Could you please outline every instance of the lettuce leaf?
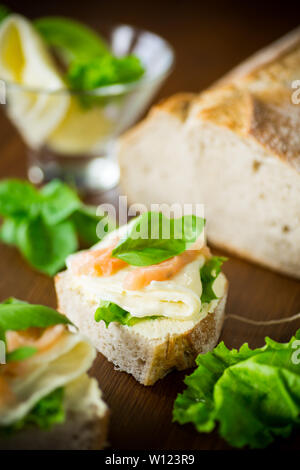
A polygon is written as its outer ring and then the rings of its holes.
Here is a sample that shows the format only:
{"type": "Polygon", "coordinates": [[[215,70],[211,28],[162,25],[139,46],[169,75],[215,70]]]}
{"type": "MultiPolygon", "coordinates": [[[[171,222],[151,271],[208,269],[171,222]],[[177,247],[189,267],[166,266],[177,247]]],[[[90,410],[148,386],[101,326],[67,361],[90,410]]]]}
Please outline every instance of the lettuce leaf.
{"type": "Polygon", "coordinates": [[[58,388],[40,400],[28,414],[23,418],[9,426],[0,427],[0,435],[4,437],[8,437],[19,431],[32,427],[38,427],[43,430],[49,430],[53,425],[65,422],[65,413],[63,401],[64,397],[64,388],[58,388]]]}
{"type": "Polygon", "coordinates": [[[182,218],[170,219],[158,212],[147,212],[136,218],[134,222],[130,227],[126,237],[122,238],[113,251],[111,256],[121,259],[131,265],[140,266],[146,266],[156,264],[180,254],[190,247],[199,237],[203,230],[205,222],[203,218],[192,215],[183,216],[182,218]]]}
{"type": "Polygon", "coordinates": [[[105,323],[107,329],[110,323],[115,322],[119,323],[123,325],[132,326],[143,321],[148,320],[154,320],[162,317],[158,316],[150,316],[138,318],[133,316],[128,312],[116,304],[112,302],[106,301],[101,301],[99,306],[95,313],[95,321],[99,323],[102,319],[105,323]]]}
{"type": "Polygon", "coordinates": [[[209,303],[213,300],[218,298],[215,293],[213,289],[213,284],[216,279],[220,273],[222,265],[228,259],[224,257],[213,256],[213,257],[206,261],[204,265],[200,268],[200,275],[202,284],[202,288],[201,303],[209,303]]]}
{"type": "Polygon", "coordinates": [[[6,354],[6,362],[13,362],[26,360],[32,356],[37,353],[38,349],[34,347],[28,346],[23,346],[16,349],[11,352],[6,354]]]}
{"type": "Polygon", "coordinates": [[[238,350],[234,349],[230,350],[222,342],[212,351],[199,356],[196,360],[198,367],[191,375],[186,377],[185,382],[188,388],[178,396],[174,404],[173,419],[181,424],[193,423],[198,432],[211,432],[218,423],[220,435],[231,445],[237,447],[248,446],[252,448],[263,448],[272,442],[276,436],[288,437],[294,427],[298,428],[300,424],[300,364],[293,359],[295,341],[300,339],[300,329],[289,343],[282,344],[267,338],[264,347],[252,350],[245,344],[238,350]]]}

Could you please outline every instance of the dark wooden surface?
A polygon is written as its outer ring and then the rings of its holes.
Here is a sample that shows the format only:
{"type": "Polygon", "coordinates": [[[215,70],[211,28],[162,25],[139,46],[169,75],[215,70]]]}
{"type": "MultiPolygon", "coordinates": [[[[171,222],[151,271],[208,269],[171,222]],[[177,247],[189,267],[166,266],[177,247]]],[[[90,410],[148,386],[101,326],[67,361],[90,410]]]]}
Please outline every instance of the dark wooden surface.
{"type": "MultiPolygon", "coordinates": [[[[212,2],[172,1],[151,2],[109,1],[94,2],[55,2],[47,3],[23,1],[7,2],[13,9],[32,17],[47,14],[59,14],[72,15],[95,24],[99,21],[127,22],[156,31],[168,39],[174,46],[177,56],[176,68],[160,92],[159,99],[178,91],[198,91],[220,77],[233,66],[260,47],[264,46],[297,25],[300,11],[292,2],[284,8],[285,3],[263,2],[212,2]]],[[[98,380],[111,411],[109,440],[113,448],[132,449],[225,449],[230,448],[218,436],[216,432],[209,435],[199,434],[190,426],[181,427],[171,423],[171,411],[176,394],[184,388],[183,381],[185,373],[173,373],[152,387],[146,388],[140,385],[129,375],[116,371],[100,354],[91,370],[98,380]]],[[[300,285],[298,281],[285,277],[232,257],[224,269],[230,281],[230,289],[227,312],[255,319],[270,319],[287,317],[300,311],[300,285]]],[[[31,270],[12,247],[0,246],[0,298],[14,296],[36,303],[42,303],[55,307],[55,294],[52,280],[31,270]]],[[[252,347],[262,346],[265,334],[279,341],[287,341],[300,325],[299,321],[271,327],[252,327],[229,319],[225,323],[221,338],[230,347],[238,347],[247,340],[252,347]]],[[[0,177],[26,176],[26,159],[24,145],[0,112],[0,177]]],[[[277,441],[273,448],[291,449],[300,447],[300,436],[295,434],[290,439],[277,441]]]]}

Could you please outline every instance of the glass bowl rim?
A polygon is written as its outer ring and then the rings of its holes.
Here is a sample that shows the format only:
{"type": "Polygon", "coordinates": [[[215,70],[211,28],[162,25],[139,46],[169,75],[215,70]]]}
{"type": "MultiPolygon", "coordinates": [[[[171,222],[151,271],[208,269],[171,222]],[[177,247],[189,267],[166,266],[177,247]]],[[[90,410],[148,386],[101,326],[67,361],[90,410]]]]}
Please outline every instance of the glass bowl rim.
{"type": "Polygon", "coordinates": [[[46,88],[38,87],[25,86],[21,84],[0,78],[8,89],[38,94],[57,95],[65,94],[70,95],[98,96],[103,97],[116,96],[125,94],[130,91],[138,89],[144,86],[166,78],[171,72],[174,66],[175,58],[175,53],[174,49],[168,41],[158,34],[147,29],[140,28],[126,23],[117,23],[109,25],[114,28],[128,27],[132,30],[139,33],[146,33],[156,37],[166,45],[166,47],[170,54],[170,62],[162,71],[162,72],[153,76],[145,76],[138,80],[122,84],[116,84],[104,86],[89,90],[78,90],[65,87],[51,90],[46,88]]]}

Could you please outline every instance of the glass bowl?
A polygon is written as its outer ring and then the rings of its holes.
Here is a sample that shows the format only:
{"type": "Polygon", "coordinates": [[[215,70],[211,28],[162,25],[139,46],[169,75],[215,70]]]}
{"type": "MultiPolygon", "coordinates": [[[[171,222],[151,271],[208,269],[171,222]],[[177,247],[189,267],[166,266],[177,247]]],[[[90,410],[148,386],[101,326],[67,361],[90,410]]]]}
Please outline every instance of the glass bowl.
{"type": "Polygon", "coordinates": [[[58,178],[75,185],[83,191],[101,191],[108,190],[116,186],[119,180],[119,168],[114,154],[114,150],[117,137],[132,125],[144,112],[156,92],[170,72],[174,61],[174,53],[169,44],[156,34],[127,25],[118,25],[101,29],[101,33],[106,39],[114,54],[119,57],[129,54],[134,54],[139,57],[146,70],[145,74],[139,81],[102,87],[91,91],[77,92],[67,89],[51,90],[26,87],[13,83],[6,82],[6,103],[5,108],[7,115],[21,135],[28,149],[28,175],[30,180],[36,184],[58,178]]]}

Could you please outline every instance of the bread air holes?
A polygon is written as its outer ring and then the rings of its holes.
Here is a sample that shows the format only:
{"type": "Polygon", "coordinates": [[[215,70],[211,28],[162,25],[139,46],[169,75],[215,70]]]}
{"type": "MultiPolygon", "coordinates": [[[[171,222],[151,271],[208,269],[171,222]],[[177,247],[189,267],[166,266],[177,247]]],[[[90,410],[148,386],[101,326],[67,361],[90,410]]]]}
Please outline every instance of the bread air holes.
{"type": "Polygon", "coordinates": [[[289,233],[291,229],[290,228],[288,225],[284,225],[282,228],[282,232],[285,233],[289,233]]]}
{"type": "Polygon", "coordinates": [[[262,163],[256,160],[254,160],[252,164],[252,169],[254,173],[258,172],[258,171],[260,168],[262,164],[262,163]]]}

